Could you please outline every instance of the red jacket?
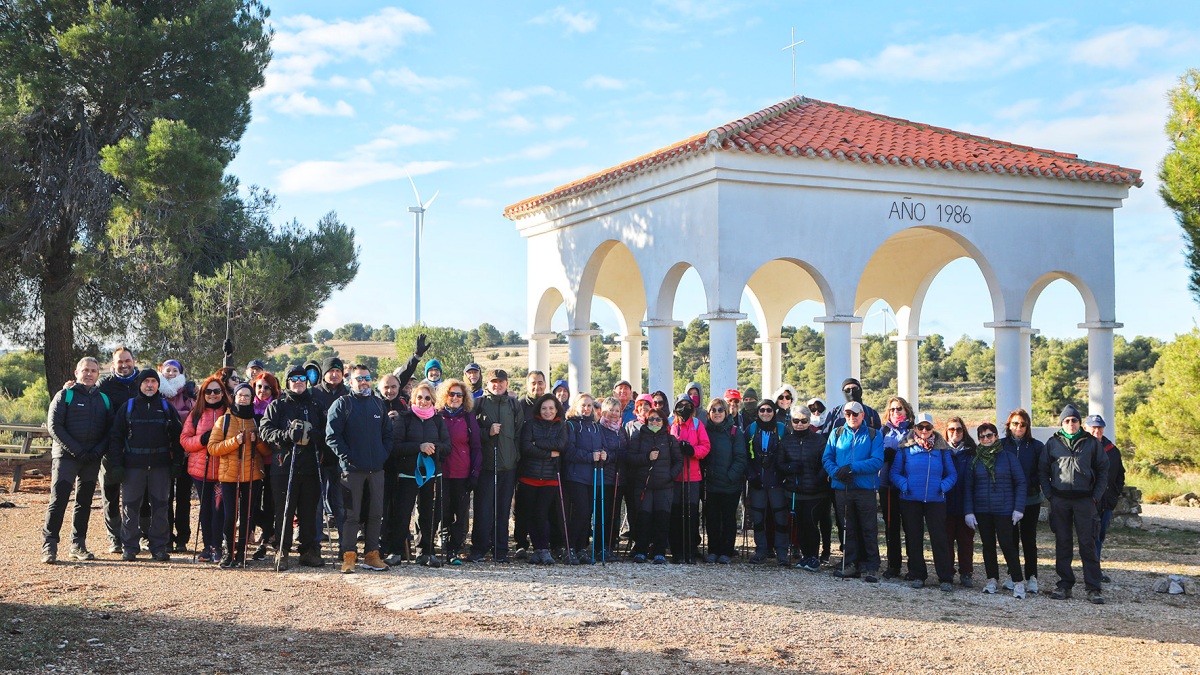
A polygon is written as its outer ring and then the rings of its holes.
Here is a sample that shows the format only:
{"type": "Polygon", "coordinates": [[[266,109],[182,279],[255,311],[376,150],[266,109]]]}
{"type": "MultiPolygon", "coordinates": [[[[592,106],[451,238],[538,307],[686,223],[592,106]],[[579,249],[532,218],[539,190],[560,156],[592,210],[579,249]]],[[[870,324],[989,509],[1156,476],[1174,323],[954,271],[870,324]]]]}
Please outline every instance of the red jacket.
{"type": "Polygon", "coordinates": [[[684,468],[675,479],[678,482],[699,482],[702,478],[699,461],[708,455],[711,447],[707,431],[704,424],[695,415],[681,425],[677,420],[671,424],[670,434],[680,441],[686,441],[692,445],[695,451],[694,457],[683,456],[684,468]]]}
{"type": "Polygon", "coordinates": [[[219,460],[215,458],[209,459],[206,445],[201,442],[200,437],[205,433],[211,431],[215,423],[225,412],[224,407],[214,408],[210,407],[204,410],[197,422],[193,423],[193,417],[189,414],[185,419],[181,436],[179,441],[187,454],[187,467],[189,475],[193,478],[199,480],[218,481],[219,460]],[[206,474],[205,470],[206,464],[208,469],[206,474]]]}

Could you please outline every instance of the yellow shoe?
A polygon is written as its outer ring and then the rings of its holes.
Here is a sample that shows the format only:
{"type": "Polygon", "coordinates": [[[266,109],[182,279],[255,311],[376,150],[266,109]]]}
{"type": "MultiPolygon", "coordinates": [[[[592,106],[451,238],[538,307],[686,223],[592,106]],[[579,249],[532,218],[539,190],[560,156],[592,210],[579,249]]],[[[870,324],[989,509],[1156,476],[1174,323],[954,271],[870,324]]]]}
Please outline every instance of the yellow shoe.
{"type": "Polygon", "coordinates": [[[379,552],[377,550],[366,552],[363,563],[363,566],[368,569],[376,571],[383,571],[388,569],[387,565],[381,558],[379,552]]]}
{"type": "Polygon", "coordinates": [[[356,560],[357,556],[356,551],[348,551],[343,554],[343,561],[341,569],[341,573],[346,574],[355,572],[356,560]]]}

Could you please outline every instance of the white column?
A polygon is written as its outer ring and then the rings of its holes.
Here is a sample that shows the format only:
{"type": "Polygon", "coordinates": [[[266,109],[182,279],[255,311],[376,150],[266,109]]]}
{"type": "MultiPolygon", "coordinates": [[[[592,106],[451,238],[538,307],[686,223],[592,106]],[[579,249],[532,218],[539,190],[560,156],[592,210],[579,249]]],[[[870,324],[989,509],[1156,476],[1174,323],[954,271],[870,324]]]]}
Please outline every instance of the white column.
{"type": "MultiPolygon", "coordinates": [[[[737,338],[736,331],[737,321],[747,318],[746,314],[734,312],[715,312],[702,315],[698,318],[709,323],[709,367],[710,373],[709,396],[720,396],[725,390],[737,387],[737,338]]],[[[707,401],[702,401],[702,405],[707,405],[707,401]]]]}
{"type": "Polygon", "coordinates": [[[842,401],[841,382],[851,375],[851,333],[853,324],[860,324],[864,319],[851,315],[817,317],[816,321],[824,324],[825,357],[825,372],[826,386],[825,399],[831,408],[834,401],[842,401]]]}
{"type": "Polygon", "coordinates": [[[787,341],[781,337],[756,338],[755,342],[762,345],[762,384],[761,398],[766,399],[782,386],[782,345],[787,341]]]}
{"type": "Polygon", "coordinates": [[[1012,321],[987,322],[983,326],[994,329],[995,391],[996,418],[998,426],[1005,420],[1009,412],[1020,407],[1022,391],[1021,384],[1021,332],[1030,327],[1027,322],[1012,321]]]}
{"type": "Polygon", "coordinates": [[[622,359],[621,368],[622,378],[630,382],[634,391],[641,391],[642,366],[641,349],[645,337],[639,334],[623,336],[619,338],[622,344],[622,359]]]}
{"type": "Polygon", "coordinates": [[[861,322],[851,325],[850,362],[850,377],[861,380],[861,346],[867,341],[862,336],[863,324],[861,322]]]}
{"type": "Polygon", "coordinates": [[[1101,321],[1078,324],[1078,328],[1086,328],[1088,332],[1088,390],[1089,408],[1087,414],[1098,414],[1103,416],[1109,426],[1113,429],[1114,393],[1115,380],[1114,373],[1114,354],[1113,333],[1115,329],[1123,327],[1123,324],[1113,321],[1101,321]]]}
{"type": "Polygon", "coordinates": [[[667,394],[669,399],[673,398],[674,375],[673,368],[674,347],[673,342],[673,328],[682,326],[682,322],[666,320],[648,320],[640,323],[641,327],[645,328],[648,336],[649,358],[649,392],[660,390],[667,394]]]}
{"type": "MultiPolygon", "coordinates": [[[[591,367],[590,338],[601,333],[596,330],[570,330],[565,333],[568,339],[568,372],[567,379],[572,395],[582,392],[590,392],[591,367]]],[[[546,370],[548,379],[550,373],[546,370]]]]}
{"type": "Polygon", "coordinates": [[[918,397],[919,389],[918,350],[919,342],[928,336],[907,335],[905,336],[890,336],[890,340],[896,343],[897,355],[897,395],[906,399],[915,411],[919,411],[918,397]]]}
{"type": "Polygon", "coordinates": [[[532,333],[529,337],[529,371],[538,370],[549,375],[550,371],[550,340],[557,336],[553,333],[532,333]]]}
{"type": "Polygon", "coordinates": [[[1021,339],[1020,354],[1021,362],[1019,366],[1018,375],[1020,379],[1021,393],[1020,399],[1022,408],[1028,412],[1032,411],[1031,352],[1031,336],[1041,333],[1039,329],[1023,328],[1021,332],[1021,339]]]}

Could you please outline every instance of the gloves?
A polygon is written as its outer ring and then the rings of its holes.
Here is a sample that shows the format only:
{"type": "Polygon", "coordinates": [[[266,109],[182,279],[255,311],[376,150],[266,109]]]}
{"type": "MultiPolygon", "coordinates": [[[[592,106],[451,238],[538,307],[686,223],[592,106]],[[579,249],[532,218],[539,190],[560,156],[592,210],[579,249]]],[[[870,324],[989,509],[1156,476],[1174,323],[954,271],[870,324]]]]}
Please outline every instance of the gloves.
{"type": "Polygon", "coordinates": [[[211,431],[207,431],[200,435],[200,441],[203,446],[207,447],[210,439],[211,431]]]}
{"type": "Polygon", "coordinates": [[[433,346],[428,342],[426,334],[423,333],[418,335],[415,353],[418,358],[420,358],[433,346]]]}
{"type": "Polygon", "coordinates": [[[478,476],[469,476],[466,481],[466,492],[471,493],[477,488],[479,479],[478,476]]]}
{"type": "Polygon", "coordinates": [[[290,438],[294,443],[298,443],[303,439],[304,433],[303,424],[298,420],[292,420],[289,431],[290,433],[290,438]]]}
{"type": "Polygon", "coordinates": [[[838,468],[834,476],[836,480],[843,483],[847,483],[853,474],[851,467],[847,464],[838,468]]]}
{"type": "Polygon", "coordinates": [[[681,454],[686,457],[693,457],[695,454],[695,449],[690,442],[684,441],[680,441],[679,443],[681,454]]]}
{"type": "Polygon", "coordinates": [[[1023,517],[1023,513],[1019,511],[1014,511],[1012,514],[1012,522],[1014,526],[1021,521],[1023,517]]]}
{"type": "Polygon", "coordinates": [[[223,344],[223,352],[225,356],[232,356],[234,351],[233,343],[230,339],[226,339],[223,344]]]}
{"type": "Polygon", "coordinates": [[[975,514],[965,514],[964,521],[967,526],[973,530],[977,530],[977,520],[975,514]]]}
{"type": "Polygon", "coordinates": [[[755,477],[750,479],[749,480],[749,488],[756,490],[763,490],[763,482],[761,478],[755,477]]]}

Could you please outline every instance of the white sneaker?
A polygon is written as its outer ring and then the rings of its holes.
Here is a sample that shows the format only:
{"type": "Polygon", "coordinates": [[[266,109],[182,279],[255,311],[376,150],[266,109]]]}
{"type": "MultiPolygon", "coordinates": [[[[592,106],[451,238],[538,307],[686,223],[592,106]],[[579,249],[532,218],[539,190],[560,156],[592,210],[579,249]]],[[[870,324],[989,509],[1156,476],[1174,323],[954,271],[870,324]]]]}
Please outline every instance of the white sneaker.
{"type": "Polygon", "coordinates": [[[1006,590],[1014,590],[1014,584],[1010,578],[1003,581],[1003,588],[1006,590]]]}
{"type": "Polygon", "coordinates": [[[1032,594],[1038,594],[1039,592],[1038,582],[1036,576],[1032,576],[1027,581],[1027,591],[1032,594]]]}
{"type": "Polygon", "coordinates": [[[1025,599],[1026,595],[1025,588],[1025,584],[1022,582],[1018,582],[1014,584],[1013,593],[1013,597],[1017,599],[1025,599]]]}
{"type": "Polygon", "coordinates": [[[988,579],[986,584],[981,591],[986,594],[995,594],[997,591],[997,580],[993,579],[988,579]]]}

